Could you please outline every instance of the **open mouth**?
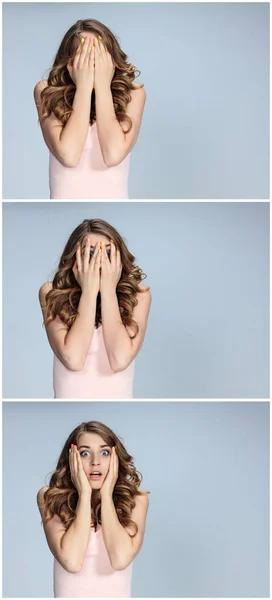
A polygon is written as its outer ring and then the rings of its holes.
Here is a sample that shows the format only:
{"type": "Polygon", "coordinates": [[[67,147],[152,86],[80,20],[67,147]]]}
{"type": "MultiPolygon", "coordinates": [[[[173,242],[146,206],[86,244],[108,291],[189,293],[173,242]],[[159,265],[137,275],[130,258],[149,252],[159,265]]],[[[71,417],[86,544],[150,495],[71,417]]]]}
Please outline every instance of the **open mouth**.
{"type": "Polygon", "coordinates": [[[92,471],[94,472],[91,472],[89,476],[91,480],[97,480],[102,476],[101,472],[97,471],[92,471]]]}

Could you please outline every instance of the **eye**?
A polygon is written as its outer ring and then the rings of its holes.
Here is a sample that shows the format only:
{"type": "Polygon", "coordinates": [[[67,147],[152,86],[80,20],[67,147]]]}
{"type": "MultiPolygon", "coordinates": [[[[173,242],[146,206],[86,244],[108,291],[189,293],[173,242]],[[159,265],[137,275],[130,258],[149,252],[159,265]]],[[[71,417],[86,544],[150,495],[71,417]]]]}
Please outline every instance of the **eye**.
{"type": "Polygon", "coordinates": [[[102,453],[102,455],[107,456],[109,455],[109,451],[107,450],[103,450],[102,453]]]}
{"type": "Polygon", "coordinates": [[[85,450],[86,451],[83,451],[79,454],[84,457],[85,456],[89,455],[89,452],[85,450]]]}

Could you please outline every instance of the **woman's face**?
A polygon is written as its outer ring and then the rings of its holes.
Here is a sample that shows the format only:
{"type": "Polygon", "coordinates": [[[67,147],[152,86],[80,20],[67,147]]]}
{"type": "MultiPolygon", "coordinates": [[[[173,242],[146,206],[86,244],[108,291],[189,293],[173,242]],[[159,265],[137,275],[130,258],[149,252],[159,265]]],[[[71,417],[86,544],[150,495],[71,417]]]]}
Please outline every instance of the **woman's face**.
{"type": "Polygon", "coordinates": [[[84,470],[90,482],[92,489],[99,490],[101,487],[109,470],[111,451],[112,453],[112,447],[107,445],[103,438],[99,435],[94,433],[86,433],[81,434],[78,441],[78,450],[80,454],[84,470]]]}
{"type": "MultiPolygon", "coordinates": [[[[85,32],[85,31],[81,33],[77,35],[76,34],[75,48],[78,49],[78,46],[82,44],[81,40],[82,38],[87,39],[87,37],[90,41],[92,46],[93,44],[94,46],[94,39],[97,38],[98,38],[98,34],[95,34],[91,32],[85,32]]],[[[73,81],[74,81],[73,77],[72,76],[72,59],[70,59],[67,65],[67,68],[70,76],[73,81]]]]}
{"type": "Polygon", "coordinates": [[[95,247],[96,243],[100,243],[104,242],[108,256],[110,252],[110,239],[104,235],[91,233],[91,234],[86,235],[83,241],[82,246],[82,257],[83,259],[86,244],[89,239],[91,244],[90,249],[90,258],[94,255],[95,247]]]}

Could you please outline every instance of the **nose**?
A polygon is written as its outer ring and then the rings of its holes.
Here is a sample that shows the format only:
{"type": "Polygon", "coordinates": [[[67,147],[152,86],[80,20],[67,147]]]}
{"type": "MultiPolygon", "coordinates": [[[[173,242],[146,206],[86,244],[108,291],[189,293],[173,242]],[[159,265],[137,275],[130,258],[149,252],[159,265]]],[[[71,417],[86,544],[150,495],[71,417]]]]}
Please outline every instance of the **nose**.
{"type": "Polygon", "coordinates": [[[99,465],[99,455],[96,455],[94,454],[91,459],[91,462],[93,466],[95,466],[99,465]]]}

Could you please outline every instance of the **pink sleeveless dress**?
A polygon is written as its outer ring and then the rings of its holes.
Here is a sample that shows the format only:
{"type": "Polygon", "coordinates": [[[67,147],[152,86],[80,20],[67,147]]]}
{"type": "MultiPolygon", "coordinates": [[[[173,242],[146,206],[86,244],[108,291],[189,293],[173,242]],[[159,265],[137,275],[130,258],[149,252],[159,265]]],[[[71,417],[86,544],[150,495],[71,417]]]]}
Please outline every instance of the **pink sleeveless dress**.
{"type": "Polygon", "coordinates": [[[82,569],[79,573],[70,573],[65,570],[55,558],[54,561],[54,598],[90,598],[99,597],[114,598],[131,597],[132,563],[124,570],[118,571],[112,568],[104,542],[102,528],[95,532],[93,527],[90,532],[90,537],[82,569]]]}
{"type": "Polygon", "coordinates": [[[58,358],[54,354],[53,376],[54,394],[55,398],[83,399],[114,398],[133,398],[134,360],[125,370],[116,373],[111,368],[108,358],[104,342],[103,333],[103,326],[94,329],[92,340],[83,369],[80,371],[71,371],[66,368],[58,358]]]}
{"type": "Polygon", "coordinates": [[[128,199],[128,176],[129,170],[130,154],[117,166],[109,167],[105,164],[103,159],[98,136],[96,123],[89,127],[85,143],[79,163],[76,167],[66,167],[61,164],[51,152],[49,152],[49,173],[50,199],[128,199]]]}

